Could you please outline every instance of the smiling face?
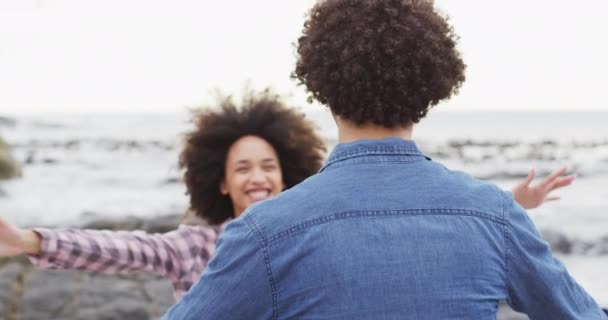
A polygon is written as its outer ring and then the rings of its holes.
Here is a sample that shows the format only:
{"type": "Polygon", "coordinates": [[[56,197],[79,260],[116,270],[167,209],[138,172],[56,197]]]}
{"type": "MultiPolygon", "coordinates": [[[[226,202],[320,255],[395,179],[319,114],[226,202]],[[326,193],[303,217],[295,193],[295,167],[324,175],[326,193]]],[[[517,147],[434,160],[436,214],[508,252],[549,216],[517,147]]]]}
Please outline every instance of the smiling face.
{"type": "Polygon", "coordinates": [[[256,136],[244,136],[236,141],[230,148],[227,155],[224,178],[220,184],[220,192],[224,195],[228,195],[231,199],[234,210],[234,216],[238,217],[247,207],[256,202],[267,199],[281,192],[285,187],[283,180],[279,159],[277,154],[273,147],[265,140],[256,136]]]}

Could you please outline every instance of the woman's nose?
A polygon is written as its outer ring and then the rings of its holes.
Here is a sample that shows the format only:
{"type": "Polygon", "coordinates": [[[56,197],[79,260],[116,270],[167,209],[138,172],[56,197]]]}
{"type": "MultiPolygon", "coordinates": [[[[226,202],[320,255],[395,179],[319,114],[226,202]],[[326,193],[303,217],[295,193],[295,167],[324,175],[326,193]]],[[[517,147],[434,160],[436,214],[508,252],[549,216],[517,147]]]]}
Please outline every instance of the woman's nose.
{"type": "Polygon", "coordinates": [[[263,170],[259,169],[256,169],[252,170],[251,178],[250,178],[252,182],[264,182],[266,179],[266,175],[263,170]]]}

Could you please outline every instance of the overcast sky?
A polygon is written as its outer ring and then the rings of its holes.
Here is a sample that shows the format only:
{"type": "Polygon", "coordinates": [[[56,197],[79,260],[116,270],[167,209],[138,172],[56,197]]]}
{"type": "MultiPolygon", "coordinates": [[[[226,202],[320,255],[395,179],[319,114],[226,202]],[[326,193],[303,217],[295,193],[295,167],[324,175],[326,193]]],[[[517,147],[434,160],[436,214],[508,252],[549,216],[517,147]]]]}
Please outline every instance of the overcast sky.
{"type": "MultiPolygon", "coordinates": [[[[315,0],[180,0],[0,0],[0,113],[113,112],[166,112],[177,111],[209,101],[213,89],[218,88],[228,92],[238,91],[248,79],[254,87],[272,86],[285,94],[293,94],[292,101],[304,106],[303,91],[289,77],[294,61],[293,43],[298,37],[305,13],[315,0]]],[[[608,111],[604,90],[608,69],[607,19],[608,1],[602,0],[459,0],[436,0],[437,6],[450,16],[456,31],[461,36],[460,47],[467,64],[467,81],[458,97],[439,107],[446,110],[608,111]]]]}

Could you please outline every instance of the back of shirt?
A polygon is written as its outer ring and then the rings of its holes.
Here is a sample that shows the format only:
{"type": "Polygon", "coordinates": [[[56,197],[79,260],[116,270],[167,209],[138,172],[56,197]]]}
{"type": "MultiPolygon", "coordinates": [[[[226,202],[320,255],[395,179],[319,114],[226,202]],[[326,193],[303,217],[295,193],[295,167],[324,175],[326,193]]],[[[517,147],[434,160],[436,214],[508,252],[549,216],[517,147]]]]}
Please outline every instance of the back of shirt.
{"type": "Polygon", "coordinates": [[[267,249],[276,289],[279,318],[308,319],[395,319],[400,318],[425,319],[496,319],[497,301],[507,297],[505,254],[506,250],[505,238],[506,226],[502,195],[493,187],[476,182],[463,175],[453,173],[421,157],[393,156],[390,162],[369,154],[352,163],[347,160],[334,167],[330,165],[322,173],[293,190],[266,204],[251,218],[265,230],[269,225],[267,249]],[[283,220],[263,213],[269,211],[285,215],[286,224],[272,223],[272,219],[283,220]]]}

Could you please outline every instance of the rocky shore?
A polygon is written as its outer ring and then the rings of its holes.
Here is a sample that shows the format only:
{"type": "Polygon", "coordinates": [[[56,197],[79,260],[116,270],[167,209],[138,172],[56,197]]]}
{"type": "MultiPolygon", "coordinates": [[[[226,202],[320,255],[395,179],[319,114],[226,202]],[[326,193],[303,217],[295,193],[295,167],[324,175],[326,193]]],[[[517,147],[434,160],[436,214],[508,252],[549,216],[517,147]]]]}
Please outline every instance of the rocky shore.
{"type": "MultiPolygon", "coordinates": [[[[139,273],[127,275],[111,276],[78,271],[61,271],[43,270],[32,268],[24,257],[0,259],[0,320],[86,319],[129,319],[133,320],[158,319],[173,303],[173,290],[169,281],[152,274],[139,273]]],[[[178,214],[153,219],[127,218],[120,221],[98,220],[87,224],[82,227],[94,229],[132,230],[145,230],[149,232],[164,232],[174,229],[182,218],[178,214]]],[[[577,243],[565,236],[553,233],[544,233],[555,251],[566,254],[576,250],[577,243]]],[[[523,320],[528,318],[509,309],[505,304],[501,303],[498,320],[523,320]]],[[[198,221],[185,221],[190,224],[198,221]]]]}
{"type": "Polygon", "coordinates": [[[19,165],[13,158],[10,151],[8,144],[0,136],[0,180],[5,180],[18,177],[22,175],[21,169],[19,165]]]}
{"type": "MultiPolygon", "coordinates": [[[[0,259],[0,320],[97,319],[101,320],[120,319],[138,320],[157,319],[174,303],[173,289],[169,281],[152,274],[138,273],[127,275],[111,276],[80,271],[59,271],[36,269],[31,266],[25,257],[0,259]]],[[[155,219],[147,220],[135,218],[128,218],[121,221],[96,221],[83,227],[94,229],[138,229],[150,232],[165,232],[175,228],[180,219],[178,216],[168,216],[155,219]]]]}
{"type": "Polygon", "coordinates": [[[76,271],[72,272],[65,272],[34,269],[22,262],[12,261],[0,265],[0,319],[14,320],[75,319],[158,319],[173,302],[172,288],[169,282],[151,275],[137,274],[126,276],[107,276],[76,271]]]}

